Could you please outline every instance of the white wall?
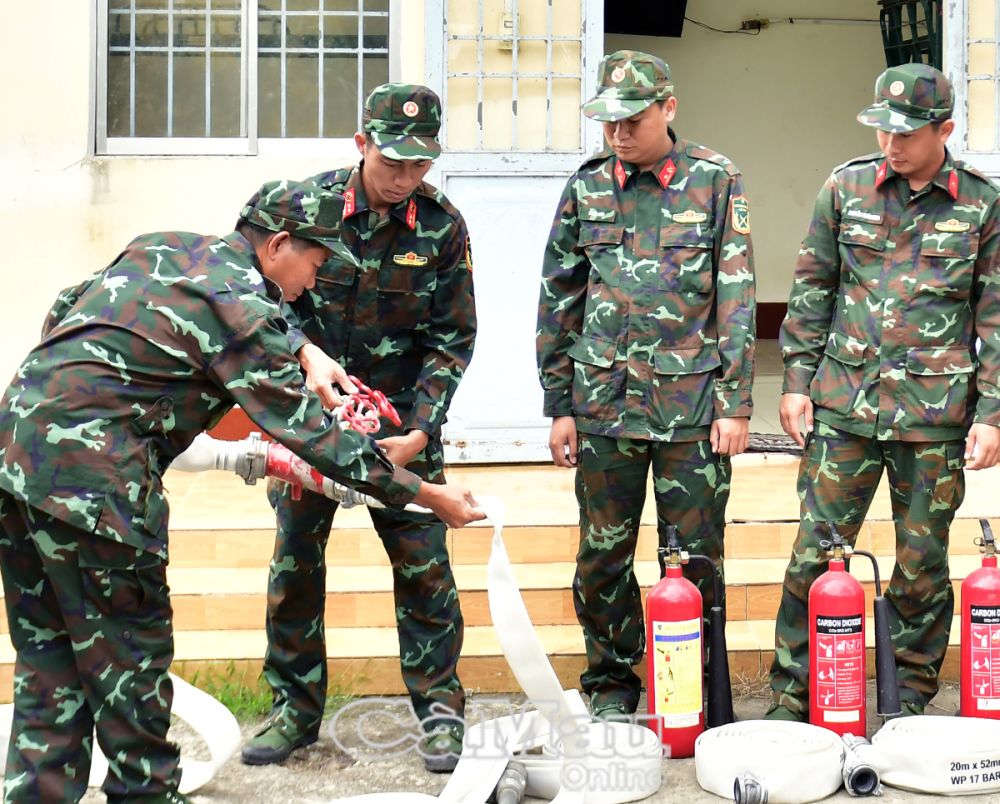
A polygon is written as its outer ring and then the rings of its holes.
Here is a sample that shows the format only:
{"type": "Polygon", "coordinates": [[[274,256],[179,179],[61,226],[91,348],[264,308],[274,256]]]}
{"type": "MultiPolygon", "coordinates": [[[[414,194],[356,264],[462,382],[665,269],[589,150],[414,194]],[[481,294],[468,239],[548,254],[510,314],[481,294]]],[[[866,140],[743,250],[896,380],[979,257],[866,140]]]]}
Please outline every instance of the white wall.
{"type": "MultiPolygon", "coordinates": [[[[756,36],[713,33],[686,21],[680,38],[605,36],[606,51],[628,47],[658,54],[670,64],[679,105],[674,127],[679,137],[696,141],[726,155],[742,170],[751,206],[759,302],[786,302],[798,247],[806,228],[816,194],[834,166],[850,158],[876,150],[874,131],[857,123],[854,115],[871,100],[875,78],[885,67],[879,25],[773,24],[756,36]]],[[[878,18],[878,4],[872,0],[689,0],[686,15],[717,28],[735,29],[743,18],[813,17],[878,18]]]]}

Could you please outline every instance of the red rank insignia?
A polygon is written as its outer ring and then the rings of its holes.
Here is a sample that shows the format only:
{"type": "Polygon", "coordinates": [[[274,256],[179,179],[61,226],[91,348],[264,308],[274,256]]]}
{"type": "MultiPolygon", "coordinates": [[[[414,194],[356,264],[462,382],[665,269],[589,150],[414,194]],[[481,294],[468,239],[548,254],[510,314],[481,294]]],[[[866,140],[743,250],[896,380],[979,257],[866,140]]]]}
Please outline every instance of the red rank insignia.
{"type": "Polygon", "coordinates": [[[948,182],[948,190],[953,200],[957,200],[959,192],[959,178],[956,170],[952,170],[948,182]]]}
{"type": "Polygon", "coordinates": [[[668,159],[661,170],[658,175],[658,181],[665,190],[676,174],[677,170],[675,165],[671,159],[668,159]]]}
{"type": "Polygon", "coordinates": [[[344,194],[345,203],[342,218],[346,218],[354,213],[356,206],[356,193],[354,188],[352,188],[347,190],[344,194]]]}
{"type": "Polygon", "coordinates": [[[878,167],[876,171],[875,186],[877,188],[885,181],[887,173],[887,162],[883,161],[878,167]]]}
{"type": "Polygon", "coordinates": [[[623,188],[627,177],[621,162],[616,160],[614,171],[614,176],[618,183],[620,188],[623,188]]]}
{"type": "Polygon", "coordinates": [[[415,227],[417,212],[417,206],[414,199],[410,198],[407,209],[406,216],[406,223],[412,231],[415,227]]]}

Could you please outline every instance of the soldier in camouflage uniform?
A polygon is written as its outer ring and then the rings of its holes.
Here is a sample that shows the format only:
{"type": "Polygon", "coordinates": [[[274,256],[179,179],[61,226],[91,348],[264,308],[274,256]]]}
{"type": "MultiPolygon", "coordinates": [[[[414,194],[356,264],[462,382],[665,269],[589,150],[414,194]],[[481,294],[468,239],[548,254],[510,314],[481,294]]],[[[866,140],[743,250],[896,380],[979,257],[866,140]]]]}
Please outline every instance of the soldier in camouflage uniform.
{"type": "Polygon", "coordinates": [[[810,227],[802,245],[780,341],[785,368],[780,413],[783,429],[805,448],[798,481],[802,520],[786,575],[776,626],[770,717],[805,720],[808,716],[808,589],[826,565],[818,545],[832,522],[853,545],[885,467],[888,473],[896,539],[896,562],[887,594],[904,713],[921,713],[938,688],[938,675],[946,650],[954,607],[947,560],[949,527],[964,494],[963,468],[983,469],[997,462],[1000,418],[1000,296],[1000,206],[997,189],[981,173],[952,157],[944,145],[952,129],[953,89],[943,73],[925,65],[910,64],[885,70],[876,83],[874,104],[858,114],[859,122],[875,128],[880,151],[838,166],[819,193],[810,227]]]}
{"type": "MultiPolygon", "coordinates": [[[[633,572],[634,554],[651,463],[660,533],[668,523],[676,525],[686,548],[722,561],[725,508],[730,488],[730,457],[747,448],[753,368],[755,300],[749,210],[739,171],[727,158],[707,148],[678,138],[669,126],[677,109],[668,66],[658,57],[620,50],[601,61],[598,95],[583,106],[586,115],[602,122],[609,149],[587,160],[568,181],[558,207],[544,259],[537,332],[537,354],[546,415],[553,417],[549,446],[556,466],[575,467],[581,531],[574,588],[577,615],[584,632],[589,666],[580,679],[596,716],[635,712],[642,686],[632,668],[643,656],[645,638],[640,591],[633,572]]],[[[707,612],[714,599],[710,573],[685,567],[685,574],[699,585],[707,612]]]]}
{"type": "Polygon", "coordinates": [[[181,802],[177,747],[166,739],[172,698],[168,669],[173,655],[172,614],[166,580],[168,511],[161,476],[172,460],[236,403],[263,429],[326,475],[396,506],[423,499],[457,524],[475,517],[462,490],[426,484],[410,472],[393,466],[368,438],[340,430],[302,383],[280,310],[282,289],[292,300],[313,283],[316,271],[332,251],[351,258],[338,239],[343,199],[312,184],[269,183],[243,209],[237,230],[222,238],[183,233],[146,234],[134,240],[111,265],[58,297],[44,324],[41,340],[18,370],[0,405],[0,560],[10,634],[15,649],[14,712],[5,779],[5,802],[78,801],[87,790],[93,731],[111,766],[103,787],[110,801],[181,802]]]}
{"type": "MultiPolygon", "coordinates": [[[[374,89],[366,100],[362,130],[354,137],[363,160],[356,166],[319,174],[312,180],[345,196],[343,239],[358,261],[334,257],[321,269],[316,288],[291,305],[291,342],[306,373],[307,383],[329,407],[337,403],[337,389],[354,390],[347,373],[387,394],[403,420],[400,428],[383,418],[378,441],[393,462],[436,484],[444,481],[441,429],[450,403],[472,354],[476,323],[468,233],[461,214],[442,193],[422,180],[439,153],[440,101],[430,88],[388,83],[374,89]]],[[[269,581],[267,618],[268,648],[263,672],[274,693],[271,716],[242,752],[244,763],[261,764],[281,761],[295,748],[315,741],[327,694],[327,658],[324,634],[325,550],[337,504],[307,491],[296,501],[285,488],[274,485],[268,491],[279,522],[269,581]]],[[[430,515],[370,509],[370,517],[391,561],[402,676],[422,727],[430,734],[419,748],[429,771],[451,771],[460,753],[465,696],[456,671],[463,638],[463,621],[446,544],[446,526],[430,515]]]]}

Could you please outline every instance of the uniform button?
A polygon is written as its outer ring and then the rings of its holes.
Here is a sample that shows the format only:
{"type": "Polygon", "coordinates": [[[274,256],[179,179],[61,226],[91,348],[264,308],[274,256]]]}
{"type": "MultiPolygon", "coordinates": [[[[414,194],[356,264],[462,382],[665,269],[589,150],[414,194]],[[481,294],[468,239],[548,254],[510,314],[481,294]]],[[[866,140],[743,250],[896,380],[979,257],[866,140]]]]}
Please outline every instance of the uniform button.
{"type": "Polygon", "coordinates": [[[131,632],[128,630],[122,631],[122,635],[124,639],[129,640],[132,638],[131,632]]]}

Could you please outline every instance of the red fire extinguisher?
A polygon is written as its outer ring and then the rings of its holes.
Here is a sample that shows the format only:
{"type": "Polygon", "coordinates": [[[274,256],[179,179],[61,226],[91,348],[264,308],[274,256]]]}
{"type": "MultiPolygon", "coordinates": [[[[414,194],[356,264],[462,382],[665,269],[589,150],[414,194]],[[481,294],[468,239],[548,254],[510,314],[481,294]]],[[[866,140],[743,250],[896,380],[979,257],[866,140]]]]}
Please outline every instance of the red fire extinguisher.
{"type": "Polygon", "coordinates": [[[865,555],[873,562],[876,589],[875,610],[876,670],[879,714],[889,718],[900,713],[898,684],[889,627],[887,603],[883,597],[876,559],[871,553],[845,545],[835,525],[830,523],[831,539],[820,541],[820,547],[830,555],[827,571],[814,582],[809,590],[808,607],[810,670],[809,676],[810,723],[827,728],[841,735],[850,734],[866,738],[866,690],[865,601],[862,585],[847,572],[846,558],[853,554],[865,555]]]}
{"type": "Polygon", "coordinates": [[[662,579],[648,592],[646,604],[647,668],[647,706],[651,725],[657,730],[669,758],[693,757],[695,740],[704,731],[706,720],[703,708],[703,660],[702,597],[696,586],[682,575],[682,565],[691,562],[706,562],[712,567],[716,605],[712,607],[709,621],[710,637],[708,669],[709,683],[708,728],[733,722],[732,698],[725,638],[721,578],[714,563],[706,556],[690,555],[680,549],[675,526],[669,524],[662,533],[658,553],[662,579]]]}
{"type": "Polygon", "coordinates": [[[996,544],[988,521],[984,519],[979,521],[984,535],[976,541],[984,554],[981,567],[970,574],[961,585],[961,674],[960,685],[961,697],[960,712],[962,716],[1000,719],[1000,571],[997,564],[996,544]]]}

